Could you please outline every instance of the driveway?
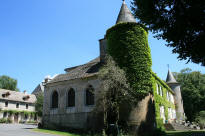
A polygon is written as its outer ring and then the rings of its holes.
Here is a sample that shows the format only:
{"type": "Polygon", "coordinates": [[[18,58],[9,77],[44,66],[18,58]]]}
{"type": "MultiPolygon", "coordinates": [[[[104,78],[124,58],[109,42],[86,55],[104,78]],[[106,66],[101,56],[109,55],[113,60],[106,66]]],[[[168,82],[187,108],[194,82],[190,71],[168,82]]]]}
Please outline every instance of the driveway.
{"type": "Polygon", "coordinates": [[[55,136],[57,135],[47,134],[41,133],[32,131],[32,129],[36,128],[38,126],[32,125],[16,124],[0,124],[0,136],[55,136]]]}

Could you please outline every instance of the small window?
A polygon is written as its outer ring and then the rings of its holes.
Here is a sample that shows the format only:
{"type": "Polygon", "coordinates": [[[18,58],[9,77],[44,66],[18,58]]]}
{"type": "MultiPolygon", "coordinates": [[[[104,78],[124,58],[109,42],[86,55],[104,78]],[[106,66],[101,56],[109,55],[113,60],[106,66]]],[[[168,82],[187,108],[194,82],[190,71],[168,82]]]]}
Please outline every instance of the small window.
{"type": "Polygon", "coordinates": [[[7,112],[4,112],[3,114],[3,118],[7,118],[7,112]]]}
{"type": "Polygon", "coordinates": [[[67,106],[70,107],[74,107],[75,105],[75,92],[73,88],[71,88],[68,92],[67,102],[67,106]]]}
{"type": "Polygon", "coordinates": [[[94,105],[94,100],[95,102],[94,95],[94,88],[90,85],[86,90],[86,105],[94,105]]]}
{"type": "Polygon", "coordinates": [[[19,103],[17,103],[16,106],[16,108],[19,108],[19,103]]]}
{"type": "Polygon", "coordinates": [[[5,107],[8,107],[8,101],[5,102],[5,107]]]}
{"type": "Polygon", "coordinates": [[[28,109],[29,105],[27,103],[26,105],[26,109],[28,109]]]}

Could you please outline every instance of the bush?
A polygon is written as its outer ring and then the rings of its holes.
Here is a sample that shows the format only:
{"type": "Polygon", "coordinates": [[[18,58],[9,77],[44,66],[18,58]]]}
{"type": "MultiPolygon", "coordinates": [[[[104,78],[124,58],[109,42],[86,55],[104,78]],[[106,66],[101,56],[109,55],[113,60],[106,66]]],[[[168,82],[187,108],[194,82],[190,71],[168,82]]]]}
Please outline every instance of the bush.
{"type": "Polygon", "coordinates": [[[38,128],[41,129],[43,128],[43,125],[40,121],[38,124],[38,128]]]}
{"type": "Polygon", "coordinates": [[[1,120],[0,118],[0,123],[6,123],[7,121],[7,119],[3,118],[1,120]]]}
{"type": "Polygon", "coordinates": [[[205,111],[200,111],[198,115],[195,120],[196,120],[197,123],[199,123],[201,129],[205,128],[205,111]]]}
{"type": "Polygon", "coordinates": [[[12,120],[8,118],[9,119],[2,118],[1,120],[0,118],[0,123],[12,123],[12,120]]]}
{"type": "Polygon", "coordinates": [[[163,120],[162,118],[156,118],[156,121],[157,129],[161,129],[159,130],[165,131],[163,120]]]}
{"type": "Polygon", "coordinates": [[[25,123],[35,124],[39,122],[36,121],[28,121],[25,123]]]}
{"type": "Polygon", "coordinates": [[[12,121],[9,117],[6,122],[7,123],[12,123],[12,121]]]}

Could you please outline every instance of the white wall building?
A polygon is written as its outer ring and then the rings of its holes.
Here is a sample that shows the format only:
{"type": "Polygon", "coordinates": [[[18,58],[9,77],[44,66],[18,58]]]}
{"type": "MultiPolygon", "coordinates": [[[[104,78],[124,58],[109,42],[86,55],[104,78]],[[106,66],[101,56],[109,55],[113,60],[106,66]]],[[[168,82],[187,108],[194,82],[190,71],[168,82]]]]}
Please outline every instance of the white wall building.
{"type": "Polygon", "coordinates": [[[34,114],[33,114],[35,111],[35,106],[34,104],[36,100],[36,96],[31,94],[26,94],[26,92],[22,93],[22,92],[11,91],[11,90],[0,89],[0,119],[4,118],[5,119],[9,119],[14,123],[18,123],[21,121],[23,122],[28,121],[32,121],[36,118],[34,114]]]}

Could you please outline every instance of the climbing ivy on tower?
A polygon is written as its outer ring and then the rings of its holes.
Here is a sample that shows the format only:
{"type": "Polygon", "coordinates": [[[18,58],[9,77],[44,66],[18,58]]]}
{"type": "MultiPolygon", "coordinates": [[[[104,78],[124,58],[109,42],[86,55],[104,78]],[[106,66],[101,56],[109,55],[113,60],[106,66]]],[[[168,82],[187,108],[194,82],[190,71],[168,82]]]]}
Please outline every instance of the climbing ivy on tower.
{"type": "Polygon", "coordinates": [[[146,28],[142,25],[135,23],[128,22],[126,23],[120,23],[107,30],[106,37],[108,45],[107,49],[108,53],[112,56],[115,61],[119,66],[121,68],[126,72],[126,76],[128,81],[130,85],[135,91],[134,95],[138,98],[142,98],[148,94],[151,90],[152,86],[152,72],[151,68],[152,64],[150,49],[148,43],[148,32],[146,28]]]}

